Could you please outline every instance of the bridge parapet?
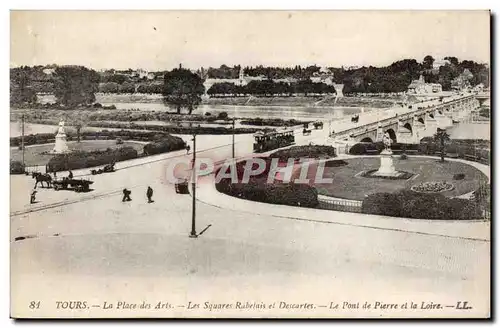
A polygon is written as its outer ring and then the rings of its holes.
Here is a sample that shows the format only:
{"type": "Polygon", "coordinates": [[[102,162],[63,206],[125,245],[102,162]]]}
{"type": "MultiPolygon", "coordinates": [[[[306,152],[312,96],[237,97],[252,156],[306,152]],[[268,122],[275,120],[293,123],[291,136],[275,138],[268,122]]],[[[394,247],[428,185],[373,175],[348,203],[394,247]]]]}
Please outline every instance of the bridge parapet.
{"type": "Polygon", "coordinates": [[[430,107],[418,108],[414,110],[394,116],[389,118],[383,119],[377,122],[373,122],[347,129],[336,133],[334,137],[342,139],[349,137],[356,137],[366,133],[377,129],[379,125],[383,127],[395,124],[399,124],[399,121],[412,119],[418,116],[428,114],[434,114],[438,111],[444,113],[446,108],[453,111],[460,109],[470,103],[471,100],[474,100],[475,95],[468,95],[461,98],[443,102],[434,106],[430,107]]]}

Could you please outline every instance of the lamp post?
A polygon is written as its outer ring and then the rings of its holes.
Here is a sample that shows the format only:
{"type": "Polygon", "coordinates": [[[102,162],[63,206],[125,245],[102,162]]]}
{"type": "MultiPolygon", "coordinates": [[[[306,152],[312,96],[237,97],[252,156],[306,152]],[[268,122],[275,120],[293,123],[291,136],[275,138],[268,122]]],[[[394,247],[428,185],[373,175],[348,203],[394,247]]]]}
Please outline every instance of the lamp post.
{"type": "Polygon", "coordinates": [[[235,156],[235,120],[233,117],[232,124],[232,157],[234,160],[235,156]]]}
{"type": "Polygon", "coordinates": [[[24,125],[25,118],[23,113],[22,116],[22,134],[21,138],[22,156],[22,165],[24,170],[25,164],[25,147],[24,143],[25,127],[25,123],[24,125]]]}
{"type": "Polygon", "coordinates": [[[189,236],[191,238],[197,238],[198,236],[196,233],[196,224],[195,220],[196,216],[196,177],[197,179],[196,172],[196,132],[193,132],[193,150],[192,171],[192,223],[191,232],[189,236]]]}

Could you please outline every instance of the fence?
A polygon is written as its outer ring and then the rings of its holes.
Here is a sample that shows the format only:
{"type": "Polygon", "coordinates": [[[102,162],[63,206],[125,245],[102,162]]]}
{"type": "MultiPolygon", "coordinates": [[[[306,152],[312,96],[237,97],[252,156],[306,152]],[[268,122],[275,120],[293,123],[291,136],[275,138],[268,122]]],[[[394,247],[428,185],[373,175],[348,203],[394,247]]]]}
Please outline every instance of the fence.
{"type": "Polygon", "coordinates": [[[322,196],[320,195],[318,198],[319,204],[319,208],[323,209],[339,211],[347,212],[351,212],[362,213],[362,201],[338,199],[322,196]]]}

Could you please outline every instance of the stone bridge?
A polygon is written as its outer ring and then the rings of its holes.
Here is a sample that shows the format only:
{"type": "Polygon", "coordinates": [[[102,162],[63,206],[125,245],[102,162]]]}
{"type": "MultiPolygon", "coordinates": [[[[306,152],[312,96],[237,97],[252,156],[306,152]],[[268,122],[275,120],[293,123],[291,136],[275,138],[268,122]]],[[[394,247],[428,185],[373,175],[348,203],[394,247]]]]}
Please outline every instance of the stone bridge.
{"type": "Polygon", "coordinates": [[[439,104],[432,106],[428,105],[424,107],[418,104],[413,104],[413,109],[400,114],[398,113],[394,116],[377,121],[358,126],[336,133],[333,137],[337,140],[356,142],[374,142],[381,141],[386,131],[394,142],[411,143],[417,143],[424,137],[431,136],[436,132],[437,128],[445,128],[451,126],[454,121],[458,122],[468,117],[475,109],[479,108],[479,101],[475,95],[468,94],[458,99],[448,100],[445,97],[439,104]]]}

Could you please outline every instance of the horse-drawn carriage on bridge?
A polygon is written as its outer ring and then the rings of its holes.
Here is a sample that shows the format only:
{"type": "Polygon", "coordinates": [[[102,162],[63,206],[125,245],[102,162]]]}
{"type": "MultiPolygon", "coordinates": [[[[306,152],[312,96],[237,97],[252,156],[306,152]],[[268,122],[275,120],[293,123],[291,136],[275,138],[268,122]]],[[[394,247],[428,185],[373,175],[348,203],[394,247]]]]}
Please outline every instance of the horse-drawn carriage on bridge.
{"type": "Polygon", "coordinates": [[[317,121],[313,123],[313,125],[316,130],[321,129],[323,129],[323,122],[321,121],[317,121]]]}

